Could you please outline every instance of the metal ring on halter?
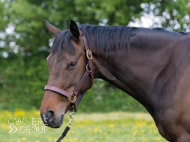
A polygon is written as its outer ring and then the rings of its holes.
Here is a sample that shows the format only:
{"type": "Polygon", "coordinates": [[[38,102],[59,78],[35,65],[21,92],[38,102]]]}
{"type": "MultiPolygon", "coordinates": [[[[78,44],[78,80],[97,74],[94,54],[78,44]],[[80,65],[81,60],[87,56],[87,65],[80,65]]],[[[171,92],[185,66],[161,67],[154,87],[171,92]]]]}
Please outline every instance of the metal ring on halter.
{"type": "Polygon", "coordinates": [[[88,68],[88,64],[86,64],[86,68],[87,72],[89,69],[88,68]]]}
{"type": "Polygon", "coordinates": [[[77,98],[74,94],[73,91],[71,94],[70,92],[70,97],[68,98],[71,103],[75,103],[77,98]]]}
{"type": "Polygon", "coordinates": [[[92,59],[92,54],[91,50],[87,50],[86,53],[87,58],[90,60],[92,59]],[[89,56],[90,53],[90,58],[89,56]]]}

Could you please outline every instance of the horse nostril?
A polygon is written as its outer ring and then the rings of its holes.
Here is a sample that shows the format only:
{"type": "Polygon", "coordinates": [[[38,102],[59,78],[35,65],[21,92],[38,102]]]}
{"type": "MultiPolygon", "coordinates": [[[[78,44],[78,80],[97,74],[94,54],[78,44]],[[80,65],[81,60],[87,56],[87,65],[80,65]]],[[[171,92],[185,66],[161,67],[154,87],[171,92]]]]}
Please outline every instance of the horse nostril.
{"type": "Polygon", "coordinates": [[[47,121],[50,122],[54,121],[55,117],[55,115],[54,111],[50,110],[48,110],[46,114],[47,121]]]}

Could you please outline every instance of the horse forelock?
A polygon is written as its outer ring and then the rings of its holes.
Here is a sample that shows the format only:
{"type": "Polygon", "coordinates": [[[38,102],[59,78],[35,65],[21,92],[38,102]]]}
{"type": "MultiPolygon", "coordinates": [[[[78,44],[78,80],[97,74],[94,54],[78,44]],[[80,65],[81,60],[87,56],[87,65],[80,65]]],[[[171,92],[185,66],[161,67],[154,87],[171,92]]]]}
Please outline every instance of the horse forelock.
{"type": "Polygon", "coordinates": [[[52,50],[51,48],[51,53],[56,54],[54,53],[58,53],[58,55],[61,55],[63,50],[70,54],[74,53],[74,48],[75,50],[74,46],[71,41],[72,35],[70,31],[68,30],[67,30],[60,32],[55,38],[55,39],[53,43],[52,50]]]}

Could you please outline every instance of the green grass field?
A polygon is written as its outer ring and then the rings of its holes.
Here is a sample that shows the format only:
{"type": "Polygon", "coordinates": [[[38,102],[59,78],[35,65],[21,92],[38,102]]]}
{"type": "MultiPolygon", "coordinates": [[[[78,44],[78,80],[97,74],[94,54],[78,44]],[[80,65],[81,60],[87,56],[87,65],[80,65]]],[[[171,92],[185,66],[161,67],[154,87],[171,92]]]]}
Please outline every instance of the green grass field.
{"type": "MultiPolygon", "coordinates": [[[[110,113],[103,113],[81,114],[75,114],[74,119],[72,123],[71,129],[63,141],[64,142],[72,142],[70,141],[77,142],[167,142],[159,134],[157,129],[152,119],[149,114],[143,113],[138,113],[116,112],[110,113]]],[[[3,142],[55,142],[60,135],[63,131],[66,124],[69,120],[68,113],[65,119],[62,127],[58,129],[52,129],[48,127],[44,127],[39,116],[39,111],[27,111],[17,110],[14,112],[4,111],[0,113],[0,141],[3,142]]]]}

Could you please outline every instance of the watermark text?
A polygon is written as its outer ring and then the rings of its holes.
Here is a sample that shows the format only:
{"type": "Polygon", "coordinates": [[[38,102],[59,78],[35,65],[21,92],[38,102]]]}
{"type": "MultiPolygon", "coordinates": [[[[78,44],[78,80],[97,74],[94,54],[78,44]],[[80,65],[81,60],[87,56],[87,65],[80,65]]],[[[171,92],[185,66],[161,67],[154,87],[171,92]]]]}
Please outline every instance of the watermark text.
{"type": "Polygon", "coordinates": [[[14,133],[18,132],[23,133],[45,133],[48,129],[47,130],[47,126],[44,125],[41,119],[42,118],[32,118],[31,122],[30,122],[25,118],[10,118],[8,121],[8,122],[10,129],[9,133],[14,133]]]}

